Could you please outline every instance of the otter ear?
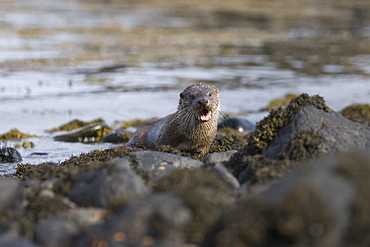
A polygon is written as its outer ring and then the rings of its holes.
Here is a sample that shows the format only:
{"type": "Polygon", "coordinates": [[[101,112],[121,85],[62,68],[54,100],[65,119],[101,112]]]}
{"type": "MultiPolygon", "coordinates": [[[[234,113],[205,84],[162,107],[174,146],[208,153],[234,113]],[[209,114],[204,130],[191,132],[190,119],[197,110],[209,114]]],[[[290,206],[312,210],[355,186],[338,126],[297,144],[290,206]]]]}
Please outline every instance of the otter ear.
{"type": "Polygon", "coordinates": [[[181,92],[179,96],[181,97],[179,98],[184,98],[184,94],[182,93],[181,92]]]}

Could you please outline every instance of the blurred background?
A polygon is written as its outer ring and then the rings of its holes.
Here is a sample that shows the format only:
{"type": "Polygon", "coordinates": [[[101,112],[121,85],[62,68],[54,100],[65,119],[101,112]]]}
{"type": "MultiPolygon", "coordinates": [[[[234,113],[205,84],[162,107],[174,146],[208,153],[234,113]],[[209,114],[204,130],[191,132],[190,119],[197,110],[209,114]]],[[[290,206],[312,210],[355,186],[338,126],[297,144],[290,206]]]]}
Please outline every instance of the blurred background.
{"type": "MultiPolygon", "coordinates": [[[[353,103],[369,103],[370,83],[370,2],[366,0],[296,0],[227,0],[189,1],[175,0],[66,0],[62,1],[52,0],[2,0],[0,11],[0,129],[1,134],[13,128],[33,134],[45,134],[45,130],[58,126],[76,118],[88,121],[101,117],[107,122],[160,117],[174,112],[177,108],[178,94],[188,85],[201,82],[213,83],[219,87],[223,113],[247,113],[253,123],[268,113],[259,111],[270,101],[290,93],[320,94],[326,101],[328,106],[338,111],[353,103]]],[[[72,152],[70,147],[65,147],[43,138],[37,146],[67,150],[59,159],[72,152]]],[[[78,152],[85,150],[77,148],[78,152]]]]}

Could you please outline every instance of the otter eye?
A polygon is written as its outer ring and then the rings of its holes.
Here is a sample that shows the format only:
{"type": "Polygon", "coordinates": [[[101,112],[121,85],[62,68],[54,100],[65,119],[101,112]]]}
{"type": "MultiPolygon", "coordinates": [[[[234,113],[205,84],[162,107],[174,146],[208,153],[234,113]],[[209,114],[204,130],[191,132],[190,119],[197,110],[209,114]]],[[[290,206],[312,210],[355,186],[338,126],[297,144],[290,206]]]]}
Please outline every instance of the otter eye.
{"type": "Polygon", "coordinates": [[[196,97],[193,95],[191,95],[190,98],[193,99],[196,97]]]}
{"type": "Polygon", "coordinates": [[[208,96],[211,97],[212,95],[212,93],[208,93],[208,96]]]}

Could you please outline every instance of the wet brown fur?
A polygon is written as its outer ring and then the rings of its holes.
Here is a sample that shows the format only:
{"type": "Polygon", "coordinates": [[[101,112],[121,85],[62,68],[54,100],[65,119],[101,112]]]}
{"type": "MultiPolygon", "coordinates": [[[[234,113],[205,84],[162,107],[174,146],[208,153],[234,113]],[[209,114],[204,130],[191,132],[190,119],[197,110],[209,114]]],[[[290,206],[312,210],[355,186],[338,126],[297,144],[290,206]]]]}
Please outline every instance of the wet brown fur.
{"type": "Polygon", "coordinates": [[[220,102],[217,87],[207,84],[198,84],[187,87],[180,95],[178,108],[176,112],[160,119],[148,121],[142,123],[127,144],[128,147],[143,147],[156,150],[163,145],[168,145],[176,149],[196,155],[199,159],[203,159],[208,153],[217,131],[217,125],[220,102]],[[202,122],[199,115],[202,109],[208,110],[211,115],[208,121],[202,122]]]}

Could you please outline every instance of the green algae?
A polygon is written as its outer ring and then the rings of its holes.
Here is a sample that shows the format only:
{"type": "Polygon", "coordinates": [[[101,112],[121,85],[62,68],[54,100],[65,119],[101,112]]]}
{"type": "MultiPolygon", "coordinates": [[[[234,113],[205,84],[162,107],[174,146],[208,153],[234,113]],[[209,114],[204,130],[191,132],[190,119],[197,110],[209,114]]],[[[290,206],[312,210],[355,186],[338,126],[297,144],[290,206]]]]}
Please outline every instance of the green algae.
{"type": "Polygon", "coordinates": [[[19,141],[26,138],[37,137],[39,136],[35,135],[32,135],[20,132],[18,129],[11,129],[11,130],[7,132],[4,134],[0,135],[0,141],[19,141]]]}
{"type": "Polygon", "coordinates": [[[16,144],[15,143],[14,148],[18,149],[19,148],[23,148],[25,149],[30,148],[34,148],[35,146],[36,145],[32,142],[23,142],[20,144],[16,144]]]}
{"type": "Polygon", "coordinates": [[[104,121],[104,120],[99,118],[88,122],[83,121],[76,119],[71,121],[58,127],[47,130],[46,131],[46,132],[51,133],[62,131],[70,131],[81,128],[90,124],[99,123],[105,122],[104,121]]]}
{"type": "Polygon", "coordinates": [[[340,112],[343,116],[352,121],[357,122],[368,125],[370,125],[370,105],[366,104],[353,104],[349,106],[348,106],[345,108],[340,112]]]}
{"type": "MultiPolygon", "coordinates": [[[[210,148],[209,154],[210,153],[219,152],[223,152],[231,150],[239,150],[245,147],[246,143],[247,135],[248,137],[249,133],[241,133],[238,131],[230,131],[226,130],[228,131],[218,131],[218,132],[210,148]]],[[[231,128],[226,128],[229,129],[231,128]]]]}
{"type": "Polygon", "coordinates": [[[324,141],[322,138],[311,131],[300,130],[293,136],[287,145],[283,147],[283,150],[280,159],[301,160],[311,157],[317,157],[322,154],[320,152],[320,147],[323,145],[324,141]]]}

